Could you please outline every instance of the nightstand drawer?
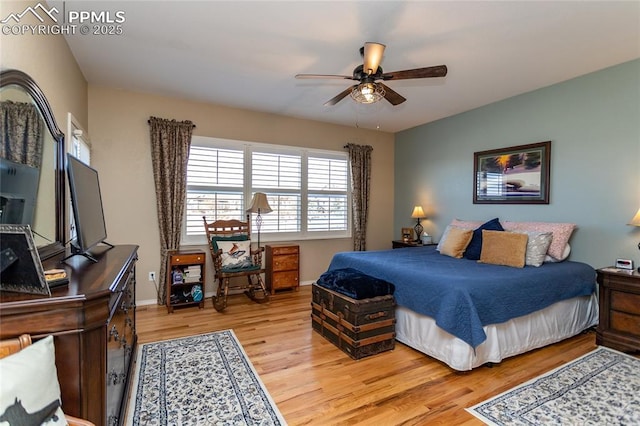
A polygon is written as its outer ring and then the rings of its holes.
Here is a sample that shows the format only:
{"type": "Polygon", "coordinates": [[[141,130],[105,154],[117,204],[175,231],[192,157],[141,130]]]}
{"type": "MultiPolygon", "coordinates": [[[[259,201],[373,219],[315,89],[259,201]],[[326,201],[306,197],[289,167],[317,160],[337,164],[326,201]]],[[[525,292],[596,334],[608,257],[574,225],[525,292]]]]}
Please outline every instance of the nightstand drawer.
{"type": "Polygon", "coordinates": [[[621,292],[613,290],[611,292],[611,309],[615,311],[623,312],[631,314],[638,316],[636,319],[640,325],[640,294],[634,294],[621,292]]]}
{"type": "Polygon", "coordinates": [[[175,265],[192,264],[197,264],[204,263],[204,254],[180,254],[176,255],[171,255],[170,262],[175,265]]]}
{"type": "Polygon", "coordinates": [[[640,316],[628,314],[624,312],[611,311],[610,316],[610,328],[613,330],[634,335],[640,335],[640,316]]]}
{"type": "Polygon", "coordinates": [[[279,271],[294,270],[298,270],[298,258],[297,254],[293,255],[279,256],[273,258],[273,271],[275,272],[279,271]]]}

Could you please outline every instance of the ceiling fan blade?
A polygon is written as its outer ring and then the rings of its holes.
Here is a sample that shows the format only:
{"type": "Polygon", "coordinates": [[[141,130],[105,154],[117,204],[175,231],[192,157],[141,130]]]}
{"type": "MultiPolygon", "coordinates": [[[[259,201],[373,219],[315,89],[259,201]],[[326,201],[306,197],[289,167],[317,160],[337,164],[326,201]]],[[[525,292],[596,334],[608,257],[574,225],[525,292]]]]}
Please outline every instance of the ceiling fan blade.
{"type": "Polygon", "coordinates": [[[438,77],[442,77],[446,76],[447,72],[447,67],[444,65],[437,66],[427,67],[408,70],[398,71],[388,73],[384,73],[382,77],[383,80],[392,80],[426,78],[438,77]]]}
{"type": "Polygon", "coordinates": [[[354,76],[335,75],[331,75],[311,74],[298,74],[294,77],[297,79],[348,79],[352,80],[354,76]]]}
{"type": "Polygon", "coordinates": [[[383,87],[385,91],[385,96],[384,94],[385,99],[393,105],[395,106],[400,104],[406,101],[406,98],[396,92],[390,88],[388,86],[378,82],[377,84],[381,85],[383,87]]]}
{"type": "Polygon", "coordinates": [[[386,46],[380,43],[368,42],[364,43],[363,64],[363,69],[364,73],[369,74],[375,74],[379,66],[383,56],[384,51],[386,46]]]}
{"type": "Polygon", "coordinates": [[[354,87],[358,85],[354,85],[346,89],[342,92],[337,95],[336,96],[325,103],[324,106],[332,106],[336,104],[348,95],[350,94],[354,87]]]}

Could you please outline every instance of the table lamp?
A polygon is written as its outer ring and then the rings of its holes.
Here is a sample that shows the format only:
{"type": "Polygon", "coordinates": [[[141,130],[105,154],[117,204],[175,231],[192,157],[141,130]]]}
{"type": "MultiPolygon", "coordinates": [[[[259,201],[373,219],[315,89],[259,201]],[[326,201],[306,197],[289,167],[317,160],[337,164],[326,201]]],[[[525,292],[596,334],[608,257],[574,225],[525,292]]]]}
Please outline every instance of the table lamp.
{"type": "Polygon", "coordinates": [[[266,194],[260,192],[256,192],[253,196],[251,203],[249,207],[246,211],[248,213],[257,213],[256,220],[256,226],[258,233],[258,248],[260,248],[260,233],[262,222],[262,213],[269,213],[273,211],[270,206],[268,202],[266,194]]]}
{"type": "Polygon", "coordinates": [[[417,223],[414,227],[414,229],[416,233],[416,240],[417,242],[421,241],[421,235],[423,231],[423,227],[420,222],[421,219],[426,217],[425,216],[422,206],[415,206],[413,211],[411,217],[417,219],[417,223]]]}

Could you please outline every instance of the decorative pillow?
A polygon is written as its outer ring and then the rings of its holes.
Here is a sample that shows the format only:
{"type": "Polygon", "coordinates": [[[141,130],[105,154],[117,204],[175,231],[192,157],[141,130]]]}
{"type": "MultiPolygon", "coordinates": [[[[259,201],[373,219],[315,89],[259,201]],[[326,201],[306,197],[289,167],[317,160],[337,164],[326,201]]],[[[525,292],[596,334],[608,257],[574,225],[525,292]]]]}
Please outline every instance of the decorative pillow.
{"type": "Polygon", "coordinates": [[[525,264],[525,257],[528,237],[526,234],[498,231],[493,231],[483,230],[483,240],[482,249],[479,262],[500,265],[522,268],[525,264]]]}
{"type": "Polygon", "coordinates": [[[436,247],[436,251],[440,251],[443,244],[446,239],[450,229],[453,227],[464,229],[469,229],[473,230],[482,223],[475,226],[469,225],[469,223],[460,221],[458,219],[454,219],[445,229],[436,247]],[[462,225],[458,225],[458,223],[462,223],[462,225]]]}
{"type": "Polygon", "coordinates": [[[500,223],[498,218],[495,218],[489,221],[488,221],[481,225],[473,231],[473,236],[471,240],[464,253],[464,257],[471,260],[479,260],[481,252],[482,246],[482,231],[485,230],[500,231],[504,231],[504,230],[500,223]]]}
{"type": "Polygon", "coordinates": [[[222,267],[225,269],[239,269],[252,268],[254,265],[251,257],[250,250],[251,240],[247,240],[243,241],[217,241],[218,246],[222,251],[222,267]]]}
{"type": "Polygon", "coordinates": [[[61,408],[60,390],[55,363],[55,355],[53,337],[49,336],[26,347],[18,352],[0,360],[0,422],[7,422],[12,425],[66,425],[67,422],[61,408]]]}
{"type": "Polygon", "coordinates": [[[469,229],[467,230],[455,227],[452,226],[447,234],[446,239],[444,239],[440,252],[441,254],[457,258],[461,258],[473,235],[473,231],[469,229]]]}
{"type": "Polygon", "coordinates": [[[216,252],[220,249],[219,248],[218,241],[247,241],[248,237],[245,235],[237,235],[235,236],[222,237],[220,236],[215,236],[211,238],[211,244],[215,253],[216,252]]]}
{"type": "Polygon", "coordinates": [[[451,225],[465,229],[475,229],[482,225],[484,221],[469,221],[461,220],[456,218],[452,220],[451,225]]]}
{"type": "Polygon", "coordinates": [[[576,228],[576,225],[571,223],[559,223],[537,222],[503,222],[502,224],[505,230],[510,231],[526,231],[547,232],[551,232],[553,236],[551,244],[548,250],[547,254],[557,260],[563,260],[563,254],[574,229],[576,228]]]}
{"type": "Polygon", "coordinates": [[[571,251],[571,245],[567,243],[564,250],[562,257],[560,259],[556,259],[552,257],[547,254],[545,258],[545,262],[554,263],[561,262],[567,259],[571,251]]]}
{"type": "Polygon", "coordinates": [[[395,287],[392,283],[367,275],[353,268],[345,268],[328,271],[322,274],[317,281],[316,284],[357,300],[372,298],[377,296],[394,295],[395,287]]]}
{"type": "Polygon", "coordinates": [[[543,264],[547,256],[546,254],[552,241],[552,233],[548,232],[543,233],[530,231],[514,231],[520,233],[527,234],[528,238],[526,251],[525,264],[528,265],[538,267],[543,264]]]}

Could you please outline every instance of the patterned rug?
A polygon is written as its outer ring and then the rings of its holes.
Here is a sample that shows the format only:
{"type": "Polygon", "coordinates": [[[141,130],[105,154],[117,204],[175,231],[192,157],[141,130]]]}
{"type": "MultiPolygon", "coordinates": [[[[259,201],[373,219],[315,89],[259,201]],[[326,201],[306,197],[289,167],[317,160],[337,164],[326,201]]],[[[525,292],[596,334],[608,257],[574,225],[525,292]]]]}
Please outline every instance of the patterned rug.
{"type": "Polygon", "coordinates": [[[232,330],[218,332],[139,345],[135,376],[127,417],[126,425],[286,425],[285,421],[261,381],[232,330]]]}
{"type": "Polygon", "coordinates": [[[636,425],[640,424],[640,359],[603,347],[599,348],[546,374],[466,410],[490,425],[636,425]]]}

